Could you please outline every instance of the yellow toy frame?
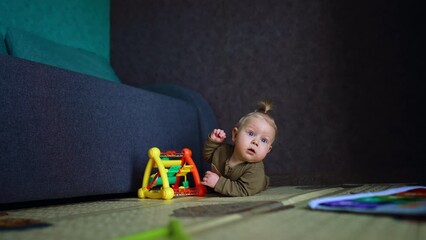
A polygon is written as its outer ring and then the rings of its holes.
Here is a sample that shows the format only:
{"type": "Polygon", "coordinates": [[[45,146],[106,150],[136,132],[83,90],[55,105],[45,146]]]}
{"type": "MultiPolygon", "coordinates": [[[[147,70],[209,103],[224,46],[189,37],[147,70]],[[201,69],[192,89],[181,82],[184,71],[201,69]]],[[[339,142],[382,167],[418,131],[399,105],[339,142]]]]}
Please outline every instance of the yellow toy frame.
{"type": "Polygon", "coordinates": [[[180,154],[173,151],[167,151],[166,153],[162,153],[159,148],[154,147],[148,150],[149,159],[146,166],[143,178],[142,186],[138,191],[138,198],[144,198],[163,199],[167,200],[171,199],[175,196],[190,196],[188,195],[204,196],[206,192],[205,186],[201,184],[199,173],[192,159],[192,151],[185,147],[180,154]],[[184,177],[186,181],[186,174],[191,172],[196,186],[190,189],[187,183],[185,186],[180,186],[180,177],[184,177]],[[176,169],[176,175],[174,176],[175,182],[171,187],[170,184],[168,173],[171,168],[176,169]],[[158,182],[160,185],[160,178],[162,187],[158,191],[150,188],[158,182]],[[161,157],[173,158],[180,157],[182,158],[179,160],[162,160],[161,157]],[[158,173],[151,175],[151,174],[153,168],[158,168],[158,173]]]}

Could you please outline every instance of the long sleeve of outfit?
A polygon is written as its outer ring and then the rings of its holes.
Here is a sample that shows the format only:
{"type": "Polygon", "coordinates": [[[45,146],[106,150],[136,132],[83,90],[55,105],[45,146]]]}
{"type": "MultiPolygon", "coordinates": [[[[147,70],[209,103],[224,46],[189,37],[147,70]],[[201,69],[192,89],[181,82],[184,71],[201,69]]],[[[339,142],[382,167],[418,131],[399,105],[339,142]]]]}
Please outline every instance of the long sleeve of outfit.
{"type": "Polygon", "coordinates": [[[228,161],[232,155],[234,148],[234,146],[227,144],[214,142],[209,139],[205,142],[203,154],[205,159],[216,167],[221,175],[214,189],[217,192],[229,196],[248,196],[256,194],[266,189],[269,184],[269,178],[266,176],[263,162],[253,163],[241,163],[231,169],[228,165],[228,161]]]}

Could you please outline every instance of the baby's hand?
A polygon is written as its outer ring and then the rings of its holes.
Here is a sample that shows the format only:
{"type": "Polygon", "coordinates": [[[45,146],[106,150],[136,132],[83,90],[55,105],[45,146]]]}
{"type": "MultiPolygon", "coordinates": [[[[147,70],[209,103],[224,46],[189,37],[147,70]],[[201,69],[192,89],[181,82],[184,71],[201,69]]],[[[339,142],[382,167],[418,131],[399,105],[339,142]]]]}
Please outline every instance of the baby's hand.
{"type": "Polygon", "coordinates": [[[215,142],[222,143],[226,138],[226,134],[223,130],[219,129],[214,129],[210,135],[210,139],[215,142]]]}
{"type": "Polygon", "coordinates": [[[216,173],[209,171],[207,171],[201,182],[201,184],[208,186],[212,188],[214,188],[217,183],[219,179],[219,175],[216,174],[216,173]]]}

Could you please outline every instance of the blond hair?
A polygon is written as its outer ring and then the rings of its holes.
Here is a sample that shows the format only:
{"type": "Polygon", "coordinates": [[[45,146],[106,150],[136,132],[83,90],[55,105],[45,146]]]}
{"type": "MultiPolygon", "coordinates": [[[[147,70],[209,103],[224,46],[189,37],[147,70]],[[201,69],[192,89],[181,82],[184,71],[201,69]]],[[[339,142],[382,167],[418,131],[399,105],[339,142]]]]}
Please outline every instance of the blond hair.
{"type": "Polygon", "coordinates": [[[275,140],[278,133],[278,129],[273,117],[271,114],[272,109],[272,105],[271,101],[263,100],[258,103],[258,107],[254,111],[247,114],[242,117],[238,122],[235,127],[239,129],[240,127],[244,126],[246,122],[249,118],[254,117],[261,118],[268,122],[270,125],[275,131],[275,135],[274,140],[275,140]]]}

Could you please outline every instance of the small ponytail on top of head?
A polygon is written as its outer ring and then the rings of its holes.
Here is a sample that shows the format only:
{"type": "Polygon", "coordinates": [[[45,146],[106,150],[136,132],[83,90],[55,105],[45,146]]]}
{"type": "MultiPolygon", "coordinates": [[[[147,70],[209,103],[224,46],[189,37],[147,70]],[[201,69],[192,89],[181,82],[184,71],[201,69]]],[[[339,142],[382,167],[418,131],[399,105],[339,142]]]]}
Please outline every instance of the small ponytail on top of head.
{"type": "Polygon", "coordinates": [[[272,110],[272,102],[267,100],[263,100],[258,103],[258,108],[254,111],[257,112],[263,113],[269,115],[272,110]]]}

